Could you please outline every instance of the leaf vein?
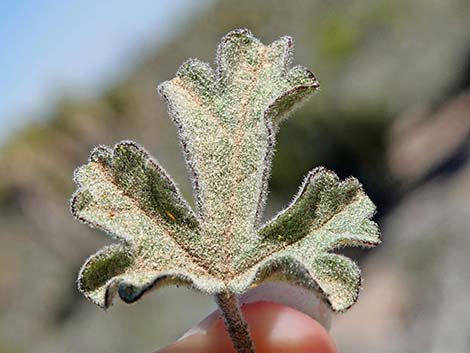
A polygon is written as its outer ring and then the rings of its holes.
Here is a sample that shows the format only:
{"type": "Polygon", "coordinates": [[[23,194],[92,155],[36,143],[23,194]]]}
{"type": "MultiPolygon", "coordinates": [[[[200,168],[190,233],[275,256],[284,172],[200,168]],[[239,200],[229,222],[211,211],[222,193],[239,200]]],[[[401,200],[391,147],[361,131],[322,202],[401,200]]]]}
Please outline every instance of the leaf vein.
{"type": "Polygon", "coordinates": [[[177,240],[177,237],[175,237],[173,232],[165,225],[165,221],[160,217],[156,217],[148,212],[143,208],[141,206],[138,201],[134,199],[131,195],[121,190],[115,182],[114,179],[100,163],[94,162],[102,173],[104,179],[116,187],[117,191],[125,197],[130,200],[130,201],[134,207],[150,220],[152,224],[156,226],[156,228],[161,230],[176,246],[182,249],[191,263],[202,269],[206,273],[204,274],[210,275],[203,263],[196,260],[193,255],[189,248],[177,240]]]}

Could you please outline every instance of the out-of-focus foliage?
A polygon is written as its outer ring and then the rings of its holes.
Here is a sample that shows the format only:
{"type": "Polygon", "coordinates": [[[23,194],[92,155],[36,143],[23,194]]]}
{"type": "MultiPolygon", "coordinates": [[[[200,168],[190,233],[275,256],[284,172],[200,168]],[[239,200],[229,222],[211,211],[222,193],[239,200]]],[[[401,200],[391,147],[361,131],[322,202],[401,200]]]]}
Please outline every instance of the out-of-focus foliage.
{"type": "Polygon", "coordinates": [[[175,177],[187,200],[191,195],[174,129],[155,91],[156,83],[170,78],[182,61],[191,56],[210,61],[219,36],[234,28],[248,27],[268,42],[287,32],[297,40],[296,61],[313,68],[322,84],[320,93],[291,118],[279,133],[268,204],[271,215],[288,201],[302,177],[314,165],[324,165],[343,176],[356,175],[377,204],[385,229],[383,249],[366,260],[364,297],[353,310],[360,312],[338,318],[333,334],[346,352],[423,351],[461,353],[469,334],[458,328],[469,327],[468,306],[461,294],[469,292],[464,269],[468,268],[468,194],[468,175],[464,171],[469,151],[464,139],[468,136],[468,99],[461,98],[446,115],[446,101],[469,86],[470,6],[466,0],[434,1],[421,0],[337,1],[224,1],[216,2],[204,15],[181,27],[172,40],[152,52],[121,81],[93,99],[84,101],[70,97],[59,102],[48,121],[27,127],[0,149],[0,336],[0,351],[11,352],[88,352],[128,352],[151,351],[175,337],[211,307],[208,299],[178,290],[168,290],[145,299],[134,307],[119,306],[109,313],[103,313],[78,296],[75,286],[76,269],[89,253],[107,243],[107,239],[74,222],[67,209],[69,195],[73,190],[71,171],[85,159],[93,146],[129,138],[145,145],[175,177]],[[446,337],[454,346],[444,349],[441,337],[446,337]],[[367,332],[371,335],[351,335],[352,332],[367,332]],[[445,145],[445,150],[425,147],[445,145]],[[429,331],[437,338],[429,341],[429,331]]]}

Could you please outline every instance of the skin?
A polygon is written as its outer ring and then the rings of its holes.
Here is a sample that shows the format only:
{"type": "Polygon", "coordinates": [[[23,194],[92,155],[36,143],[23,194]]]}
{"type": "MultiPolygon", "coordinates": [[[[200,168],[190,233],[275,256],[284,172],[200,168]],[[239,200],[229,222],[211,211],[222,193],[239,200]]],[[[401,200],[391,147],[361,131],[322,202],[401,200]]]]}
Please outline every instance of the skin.
{"type": "MultiPolygon", "coordinates": [[[[314,320],[303,313],[289,307],[268,302],[258,302],[242,306],[242,310],[250,328],[258,353],[338,353],[332,339],[324,328],[314,320]]],[[[200,323],[175,343],[155,353],[236,353],[226,332],[223,321],[216,311],[200,323]]]]}

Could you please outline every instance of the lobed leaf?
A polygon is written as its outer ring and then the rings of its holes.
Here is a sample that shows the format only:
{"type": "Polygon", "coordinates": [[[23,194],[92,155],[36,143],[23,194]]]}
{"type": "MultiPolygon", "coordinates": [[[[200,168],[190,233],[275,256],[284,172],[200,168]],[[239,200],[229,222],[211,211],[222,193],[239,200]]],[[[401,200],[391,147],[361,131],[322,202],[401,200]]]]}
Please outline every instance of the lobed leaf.
{"type": "Polygon", "coordinates": [[[132,301],[141,295],[125,296],[121,293],[129,293],[129,288],[133,287],[133,293],[143,293],[159,279],[165,278],[165,282],[181,281],[190,283],[204,291],[211,292],[220,284],[205,269],[207,259],[200,256],[201,252],[197,253],[200,232],[196,218],[181,197],[176,187],[156,161],[150,158],[146,151],[133,142],[123,142],[116,145],[112,151],[102,146],[93,151],[88,163],[76,170],[75,179],[79,187],[72,200],[72,213],[80,220],[92,226],[101,228],[125,243],[121,246],[113,246],[99,252],[88,260],[82,269],[79,281],[79,287],[93,302],[106,307],[119,287],[119,295],[126,301],[132,301]],[[127,289],[123,292],[123,286],[127,289]]]}
{"type": "Polygon", "coordinates": [[[289,37],[284,37],[268,46],[264,45],[247,30],[234,30],[223,38],[217,50],[217,67],[215,72],[206,64],[194,59],[189,60],[182,65],[175,78],[160,85],[159,91],[168,103],[170,114],[178,127],[187,163],[192,174],[201,225],[208,244],[213,250],[214,256],[220,256],[213,261],[223,266],[232,266],[232,258],[248,243],[253,245],[255,229],[261,215],[265,199],[274,142],[275,125],[298,103],[318,88],[318,82],[308,70],[298,67],[288,69],[292,60],[293,40],[289,37]]]}
{"type": "Polygon", "coordinates": [[[251,285],[273,280],[283,280],[294,281],[301,286],[321,294],[334,311],[344,311],[356,301],[360,286],[360,271],[352,261],[342,256],[327,253],[343,245],[369,247],[377,245],[380,241],[376,224],[370,220],[376,208],[363,191],[358,181],[352,177],[341,182],[334,173],[322,168],[318,168],[309,173],[297,196],[289,207],[284,210],[259,230],[259,245],[241,255],[238,260],[238,266],[246,270],[231,282],[234,291],[243,292],[251,285]]]}
{"type": "Polygon", "coordinates": [[[117,294],[126,302],[134,302],[150,289],[171,284],[187,285],[205,293],[220,295],[224,293],[236,302],[232,293],[242,294],[250,287],[274,281],[286,281],[319,296],[335,311],[344,311],[356,301],[361,282],[359,268],[350,259],[330,252],[342,246],[375,246],[380,242],[377,225],[371,219],[376,209],[355,178],[340,181],[334,173],[320,167],[309,173],[293,203],[264,226],[259,226],[265,201],[276,132],[281,122],[320,86],[311,71],[301,66],[292,67],[293,38],[283,37],[268,46],[264,45],[247,30],[234,30],[225,36],[217,49],[216,70],[196,59],[189,59],[179,69],[175,78],[161,84],[158,89],[168,104],[170,114],[177,127],[195,192],[197,213],[193,213],[166,172],[141,146],[129,141],[119,143],[112,149],[102,146],[95,149],[87,163],[76,170],[75,179],[78,187],[70,206],[75,217],[91,226],[100,228],[121,242],[103,249],[88,259],[79,274],[78,287],[92,302],[107,308],[117,294]]]}

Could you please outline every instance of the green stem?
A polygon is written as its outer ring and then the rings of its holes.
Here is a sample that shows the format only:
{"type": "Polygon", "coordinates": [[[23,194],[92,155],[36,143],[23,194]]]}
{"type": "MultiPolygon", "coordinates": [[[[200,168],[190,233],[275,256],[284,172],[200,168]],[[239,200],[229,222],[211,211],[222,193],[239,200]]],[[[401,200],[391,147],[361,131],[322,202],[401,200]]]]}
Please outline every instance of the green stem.
{"type": "Polygon", "coordinates": [[[241,312],[238,300],[235,294],[230,292],[223,292],[215,295],[216,302],[223,315],[226,327],[232,341],[234,347],[237,353],[256,353],[255,347],[249,331],[249,328],[241,312]]]}

